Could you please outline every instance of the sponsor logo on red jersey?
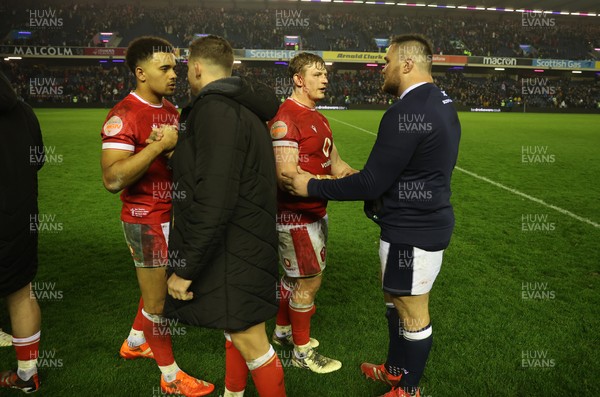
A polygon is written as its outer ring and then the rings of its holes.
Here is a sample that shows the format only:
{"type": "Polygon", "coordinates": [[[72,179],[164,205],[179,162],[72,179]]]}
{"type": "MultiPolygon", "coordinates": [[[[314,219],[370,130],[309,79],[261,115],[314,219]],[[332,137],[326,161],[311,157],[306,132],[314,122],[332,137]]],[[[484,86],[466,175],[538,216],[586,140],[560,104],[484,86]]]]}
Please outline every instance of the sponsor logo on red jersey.
{"type": "MultiPolygon", "coordinates": [[[[278,113],[268,124],[275,148],[298,151],[298,165],[304,170],[316,175],[331,175],[331,161],[330,156],[333,145],[333,139],[327,119],[315,109],[307,107],[291,99],[287,99],[280,107],[278,113]]],[[[311,223],[325,216],[327,201],[313,198],[301,198],[292,196],[286,192],[279,190],[278,195],[278,222],[284,224],[298,223],[302,224],[311,223]],[[299,221],[285,214],[294,213],[302,214],[299,221]]],[[[280,156],[277,158],[289,159],[291,156],[280,156]]]]}

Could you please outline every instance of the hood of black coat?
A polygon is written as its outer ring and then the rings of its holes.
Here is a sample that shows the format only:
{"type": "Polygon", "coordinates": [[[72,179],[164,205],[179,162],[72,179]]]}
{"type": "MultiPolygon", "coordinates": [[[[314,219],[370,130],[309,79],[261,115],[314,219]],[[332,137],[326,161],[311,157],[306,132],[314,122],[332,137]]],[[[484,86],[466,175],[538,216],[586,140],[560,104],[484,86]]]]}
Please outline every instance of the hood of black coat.
{"type": "Polygon", "coordinates": [[[200,92],[197,99],[199,99],[207,95],[214,94],[218,94],[229,97],[254,112],[261,120],[266,121],[271,120],[276,114],[279,107],[279,103],[273,89],[263,83],[246,78],[236,76],[220,79],[210,83],[203,88],[200,92]]]}
{"type": "Polygon", "coordinates": [[[10,83],[7,77],[0,71],[0,111],[6,111],[12,109],[16,105],[17,101],[17,96],[10,83]]]}

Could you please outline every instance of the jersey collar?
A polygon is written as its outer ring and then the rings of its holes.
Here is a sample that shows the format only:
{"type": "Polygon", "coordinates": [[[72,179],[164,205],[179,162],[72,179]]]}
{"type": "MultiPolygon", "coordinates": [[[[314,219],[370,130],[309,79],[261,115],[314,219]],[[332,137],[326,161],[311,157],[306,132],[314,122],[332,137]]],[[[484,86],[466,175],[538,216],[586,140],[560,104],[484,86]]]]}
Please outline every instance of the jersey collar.
{"type": "Polygon", "coordinates": [[[162,101],[160,105],[152,104],[142,98],[137,94],[133,91],[131,91],[130,94],[134,96],[136,98],[141,102],[155,108],[162,108],[163,106],[163,104],[162,101]]]}
{"type": "Polygon", "coordinates": [[[305,109],[312,111],[316,111],[316,108],[312,108],[305,105],[290,97],[287,99],[292,101],[299,106],[305,109]]]}

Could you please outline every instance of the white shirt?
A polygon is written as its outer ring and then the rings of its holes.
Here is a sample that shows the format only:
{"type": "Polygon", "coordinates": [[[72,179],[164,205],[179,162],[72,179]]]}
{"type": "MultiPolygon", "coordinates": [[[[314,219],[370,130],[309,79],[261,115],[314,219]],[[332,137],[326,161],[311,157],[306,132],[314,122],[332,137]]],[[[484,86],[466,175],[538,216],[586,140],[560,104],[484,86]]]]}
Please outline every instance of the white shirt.
{"type": "Polygon", "coordinates": [[[411,91],[416,88],[420,86],[429,83],[427,82],[419,82],[421,83],[417,83],[413,85],[412,85],[405,90],[400,97],[400,99],[403,99],[404,95],[405,96],[411,91]]]}

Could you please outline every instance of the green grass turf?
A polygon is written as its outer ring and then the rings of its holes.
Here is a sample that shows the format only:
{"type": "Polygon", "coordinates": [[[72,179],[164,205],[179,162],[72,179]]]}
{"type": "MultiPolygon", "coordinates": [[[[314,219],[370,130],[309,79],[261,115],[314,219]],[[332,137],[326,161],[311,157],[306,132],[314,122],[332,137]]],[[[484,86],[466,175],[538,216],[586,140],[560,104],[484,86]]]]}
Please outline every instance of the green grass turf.
{"type": "MultiPolygon", "coordinates": [[[[600,396],[598,373],[599,351],[599,229],[456,170],[453,179],[453,202],[457,219],[455,232],[430,299],[435,339],[422,384],[422,396],[600,396]],[[522,216],[546,216],[552,231],[522,231],[522,216]],[[536,363],[543,368],[524,368],[523,355],[547,355],[536,363]],[[523,284],[538,287],[536,299],[523,299],[523,284]]],[[[158,396],[159,371],[152,361],[122,361],[116,355],[131,326],[139,295],[132,262],[124,241],[119,219],[120,200],[101,186],[99,132],[107,110],[37,110],[46,144],[57,156],[40,173],[40,213],[55,217],[53,223],[62,225],[62,231],[41,233],[38,283],[53,283],[53,299],[41,299],[42,317],[42,396],[158,396]]],[[[599,116],[514,114],[460,114],[463,130],[458,166],[600,223],[598,149],[600,145],[599,116]],[[552,163],[522,163],[522,146],[543,147],[555,157],[552,163]]],[[[320,352],[343,361],[344,367],[334,374],[318,375],[285,366],[286,384],[289,397],[343,396],[348,397],[378,396],[388,389],[362,378],[358,368],[361,361],[383,362],[387,348],[387,330],[378,276],[378,228],[362,215],[362,203],[330,203],[329,268],[317,299],[318,311],[313,320],[313,335],[321,341],[320,352]]],[[[218,331],[179,326],[173,339],[176,358],[182,368],[216,384],[215,397],[222,393],[224,373],[223,335],[218,331]]],[[[330,111],[329,116],[337,146],[343,158],[358,169],[364,164],[375,138],[363,130],[376,132],[382,111],[330,111]]],[[[15,367],[13,350],[0,348],[0,369],[15,367]]],[[[5,309],[1,307],[0,327],[10,329],[5,309]]],[[[1,390],[0,396],[22,395],[16,391],[1,390]]],[[[257,396],[250,381],[246,396],[257,396]]],[[[284,364],[289,364],[289,351],[281,354],[284,364]]]]}

